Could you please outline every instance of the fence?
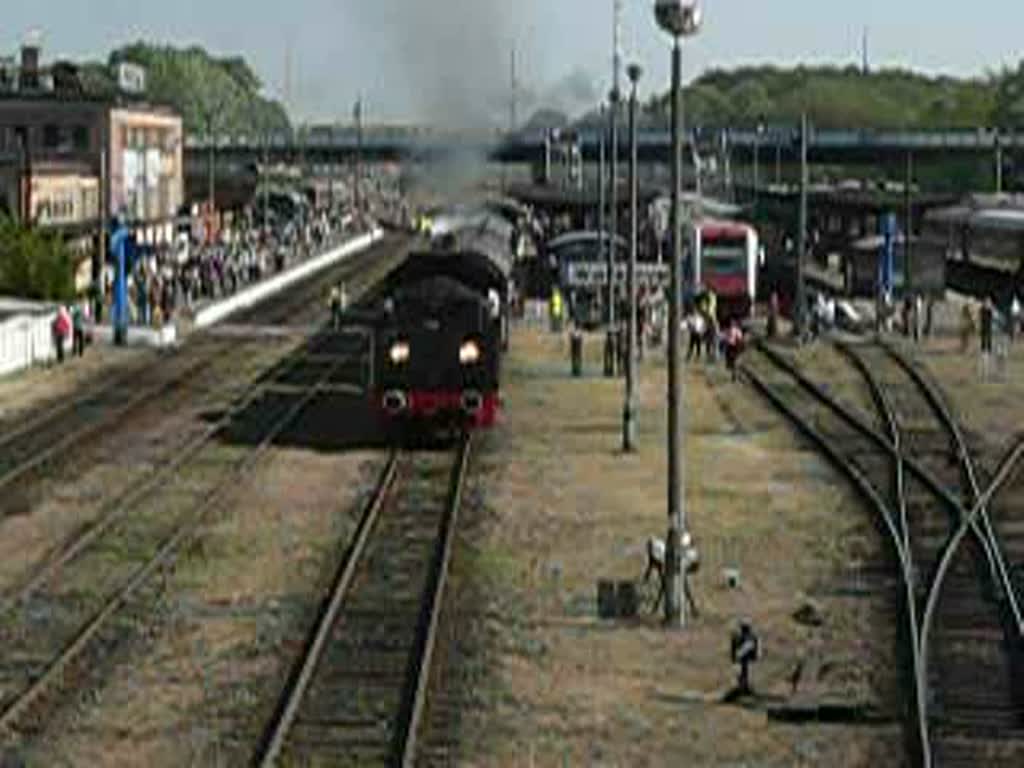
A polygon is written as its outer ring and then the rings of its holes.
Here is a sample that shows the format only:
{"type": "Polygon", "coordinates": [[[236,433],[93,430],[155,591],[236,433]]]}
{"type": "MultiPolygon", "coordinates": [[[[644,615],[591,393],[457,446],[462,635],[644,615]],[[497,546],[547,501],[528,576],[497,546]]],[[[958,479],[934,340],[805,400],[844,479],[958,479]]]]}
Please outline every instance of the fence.
{"type": "Polygon", "coordinates": [[[4,321],[0,321],[0,377],[55,359],[56,354],[50,326],[56,313],[50,312],[41,313],[37,312],[30,314],[17,314],[4,321]]]}

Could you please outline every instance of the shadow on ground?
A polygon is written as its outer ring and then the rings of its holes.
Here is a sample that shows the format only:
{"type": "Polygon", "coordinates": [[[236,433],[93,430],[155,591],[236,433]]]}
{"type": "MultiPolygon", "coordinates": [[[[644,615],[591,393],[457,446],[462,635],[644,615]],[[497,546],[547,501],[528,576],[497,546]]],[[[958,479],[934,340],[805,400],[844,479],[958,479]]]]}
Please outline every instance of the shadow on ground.
{"type": "Polygon", "coordinates": [[[225,444],[259,446],[270,432],[276,432],[275,446],[326,452],[381,450],[396,444],[418,450],[445,450],[453,444],[453,435],[392,432],[372,402],[368,387],[371,371],[371,327],[353,325],[336,332],[323,329],[255,381],[252,389],[226,412],[208,412],[203,418],[212,423],[231,415],[220,436],[225,444]],[[310,391],[319,384],[321,389],[310,397],[310,391]],[[260,393],[247,402],[256,389],[260,393]]]}

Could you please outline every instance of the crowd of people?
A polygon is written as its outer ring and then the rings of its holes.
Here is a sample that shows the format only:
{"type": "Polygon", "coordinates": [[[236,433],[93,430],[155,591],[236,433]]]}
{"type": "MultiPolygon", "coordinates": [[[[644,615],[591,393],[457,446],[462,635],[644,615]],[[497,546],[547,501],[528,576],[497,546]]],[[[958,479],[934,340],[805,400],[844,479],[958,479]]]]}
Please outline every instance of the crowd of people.
{"type": "MultiPolygon", "coordinates": [[[[321,249],[334,234],[344,228],[340,217],[332,218],[324,212],[304,220],[291,220],[266,229],[252,226],[222,231],[213,243],[202,243],[183,235],[177,244],[143,248],[127,279],[129,322],[134,325],[159,328],[176,319],[181,312],[191,313],[199,302],[229,297],[246,286],[256,283],[321,249]]],[[[114,270],[108,265],[105,277],[108,312],[113,296],[114,270]]]]}
{"type": "MultiPolygon", "coordinates": [[[[360,218],[339,209],[334,212],[322,211],[278,222],[266,228],[249,223],[222,229],[212,243],[204,242],[189,232],[181,233],[178,242],[154,246],[144,245],[136,248],[136,257],[126,278],[128,322],[132,325],[159,329],[185,315],[192,314],[199,303],[228,297],[324,249],[335,238],[361,226],[360,218]]],[[[59,307],[51,325],[56,361],[63,364],[67,354],[82,357],[88,344],[96,304],[84,299],[77,302],[59,307]]],[[[104,266],[103,317],[112,316],[116,274],[113,264],[104,266]]]]}

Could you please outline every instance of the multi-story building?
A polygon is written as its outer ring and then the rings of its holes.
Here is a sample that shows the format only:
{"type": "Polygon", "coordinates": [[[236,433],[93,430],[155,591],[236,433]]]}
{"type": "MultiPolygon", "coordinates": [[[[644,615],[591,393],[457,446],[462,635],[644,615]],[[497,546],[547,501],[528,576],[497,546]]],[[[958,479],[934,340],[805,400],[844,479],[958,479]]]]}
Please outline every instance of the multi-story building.
{"type": "Polygon", "coordinates": [[[174,221],[184,199],[182,118],[169,108],[147,103],[137,95],[121,94],[112,98],[92,95],[83,88],[75,66],[61,62],[41,68],[39,47],[24,46],[19,62],[0,59],[0,209],[33,226],[54,228],[66,233],[74,247],[84,255],[99,256],[101,222],[121,214],[143,243],[172,242],[174,235],[174,221]]]}

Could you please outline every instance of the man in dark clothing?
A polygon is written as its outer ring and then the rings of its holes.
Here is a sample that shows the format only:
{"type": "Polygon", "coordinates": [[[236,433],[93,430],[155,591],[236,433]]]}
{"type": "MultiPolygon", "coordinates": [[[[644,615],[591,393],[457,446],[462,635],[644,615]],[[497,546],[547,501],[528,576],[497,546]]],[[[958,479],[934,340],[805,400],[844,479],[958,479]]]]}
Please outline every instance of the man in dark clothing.
{"type": "Polygon", "coordinates": [[[749,669],[751,664],[759,659],[760,651],[759,637],[755,633],[749,620],[743,619],[740,624],[739,630],[733,633],[731,640],[731,651],[730,655],[732,662],[740,666],[736,692],[739,696],[747,696],[753,693],[750,683],[749,669]]]}
{"type": "Polygon", "coordinates": [[[987,356],[992,353],[993,349],[994,306],[991,298],[986,298],[982,306],[980,313],[981,337],[981,348],[982,354],[987,356]]]}
{"type": "Polygon", "coordinates": [[[83,311],[81,306],[76,304],[72,311],[73,345],[72,351],[74,356],[83,357],[85,349],[85,320],[83,311]]]}

